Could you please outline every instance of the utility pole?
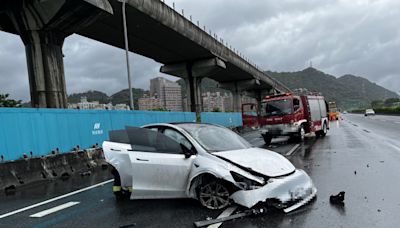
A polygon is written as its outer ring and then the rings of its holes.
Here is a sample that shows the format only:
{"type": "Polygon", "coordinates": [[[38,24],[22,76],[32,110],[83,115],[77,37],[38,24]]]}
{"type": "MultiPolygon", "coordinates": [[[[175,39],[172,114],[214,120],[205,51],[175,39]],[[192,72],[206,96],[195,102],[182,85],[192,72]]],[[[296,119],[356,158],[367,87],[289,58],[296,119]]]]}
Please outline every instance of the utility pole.
{"type": "Polygon", "coordinates": [[[125,43],[126,59],[127,69],[128,83],[129,91],[130,105],[130,109],[134,111],[133,95],[131,81],[130,69],[129,54],[129,48],[127,31],[126,14],[126,9],[125,4],[126,6],[126,0],[123,0],[122,5],[123,26],[124,30],[124,39],[125,43]]]}

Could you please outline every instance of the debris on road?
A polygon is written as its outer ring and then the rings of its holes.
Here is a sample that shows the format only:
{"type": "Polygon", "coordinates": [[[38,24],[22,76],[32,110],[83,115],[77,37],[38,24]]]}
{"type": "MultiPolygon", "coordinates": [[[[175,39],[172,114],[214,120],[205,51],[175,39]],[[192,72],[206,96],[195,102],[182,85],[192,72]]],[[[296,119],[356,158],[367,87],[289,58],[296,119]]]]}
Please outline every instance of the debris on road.
{"type": "Polygon", "coordinates": [[[338,194],[336,195],[331,195],[330,198],[330,203],[335,204],[344,204],[344,202],[343,202],[345,198],[345,192],[343,191],[338,194]]]}
{"type": "Polygon", "coordinates": [[[91,175],[91,171],[88,171],[80,173],[81,176],[90,176],[91,175]]]}
{"type": "Polygon", "coordinates": [[[369,164],[368,163],[366,167],[369,168],[369,164]]]}
{"type": "Polygon", "coordinates": [[[354,171],[355,176],[357,173],[357,171],[354,171]]]}
{"type": "Polygon", "coordinates": [[[250,216],[254,216],[264,214],[268,211],[264,208],[259,208],[257,209],[252,209],[246,210],[242,212],[237,213],[229,216],[220,218],[212,219],[207,218],[206,220],[194,222],[194,226],[197,227],[203,227],[211,225],[228,221],[240,218],[242,218],[250,216]]]}
{"type": "Polygon", "coordinates": [[[70,176],[70,174],[66,172],[64,172],[63,174],[62,172],[61,179],[64,180],[65,180],[69,178],[70,176]]]}

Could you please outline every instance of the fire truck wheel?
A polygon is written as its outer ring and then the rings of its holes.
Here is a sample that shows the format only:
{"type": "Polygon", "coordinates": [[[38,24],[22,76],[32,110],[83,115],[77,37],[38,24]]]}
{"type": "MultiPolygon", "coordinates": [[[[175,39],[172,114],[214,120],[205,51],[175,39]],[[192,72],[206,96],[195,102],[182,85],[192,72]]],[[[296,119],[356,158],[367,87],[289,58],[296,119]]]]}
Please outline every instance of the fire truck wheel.
{"type": "Polygon", "coordinates": [[[305,132],[304,127],[305,126],[301,125],[297,133],[293,134],[290,139],[295,142],[300,142],[304,141],[305,136],[305,132]]]}
{"type": "Polygon", "coordinates": [[[324,137],[325,135],[326,137],[327,131],[327,126],[326,122],[324,122],[322,130],[320,132],[320,136],[324,137]]]}
{"type": "Polygon", "coordinates": [[[270,145],[272,140],[272,136],[267,134],[262,134],[264,141],[266,145],[270,145]]]}
{"type": "Polygon", "coordinates": [[[305,136],[305,132],[304,127],[305,126],[301,125],[299,131],[299,140],[300,142],[304,141],[305,136]]]}

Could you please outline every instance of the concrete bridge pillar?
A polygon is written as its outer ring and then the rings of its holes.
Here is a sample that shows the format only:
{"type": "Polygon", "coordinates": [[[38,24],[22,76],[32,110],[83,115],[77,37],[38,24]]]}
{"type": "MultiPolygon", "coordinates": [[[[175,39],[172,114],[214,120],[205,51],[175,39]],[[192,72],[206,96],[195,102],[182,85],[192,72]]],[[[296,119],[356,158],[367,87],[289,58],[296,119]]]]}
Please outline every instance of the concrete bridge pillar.
{"type": "Polygon", "coordinates": [[[210,59],[206,59],[175,64],[165,65],[160,68],[160,72],[172,75],[183,78],[186,84],[186,92],[187,102],[191,112],[196,112],[197,119],[200,120],[200,114],[203,110],[201,88],[201,82],[204,77],[209,77],[223,69],[226,69],[226,65],[221,59],[217,58],[212,58],[210,59]]]}
{"type": "Polygon", "coordinates": [[[31,101],[32,107],[63,108],[67,107],[66,87],[64,73],[64,69],[62,47],[64,39],[64,36],[53,31],[43,31],[33,30],[31,31],[26,31],[22,38],[24,42],[25,46],[26,55],[30,87],[31,101]]]}
{"type": "Polygon", "coordinates": [[[67,100],[62,48],[63,44],[65,38],[81,28],[93,22],[99,16],[105,12],[112,13],[112,8],[107,0],[84,0],[78,1],[54,0],[50,1],[32,0],[3,0],[4,11],[12,23],[14,30],[20,35],[25,47],[29,78],[31,101],[32,107],[43,108],[67,108],[67,100]]]}
{"type": "Polygon", "coordinates": [[[186,84],[186,95],[188,103],[189,109],[191,112],[195,112],[197,116],[199,116],[203,109],[202,93],[201,89],[201,85],[202,77],[194,77],[193,74],[192,64],[188,63],[186,67],[187,67],[187,78],[184,79],[186,84]]]}

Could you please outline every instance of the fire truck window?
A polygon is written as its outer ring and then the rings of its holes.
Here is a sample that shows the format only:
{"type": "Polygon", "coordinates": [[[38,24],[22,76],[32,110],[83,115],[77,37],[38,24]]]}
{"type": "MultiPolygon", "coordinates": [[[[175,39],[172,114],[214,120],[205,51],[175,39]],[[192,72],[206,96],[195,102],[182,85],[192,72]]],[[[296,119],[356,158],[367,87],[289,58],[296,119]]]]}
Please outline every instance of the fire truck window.
{"type": "Polygon", "coordinates": [[[297,111],[300,107],[300,101],[297,99],[293,99],[293,103],[294,111],[297,111]]]}

